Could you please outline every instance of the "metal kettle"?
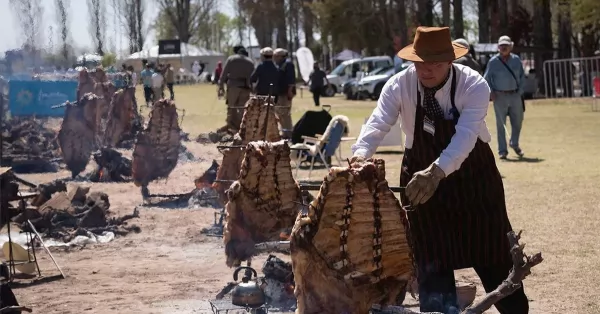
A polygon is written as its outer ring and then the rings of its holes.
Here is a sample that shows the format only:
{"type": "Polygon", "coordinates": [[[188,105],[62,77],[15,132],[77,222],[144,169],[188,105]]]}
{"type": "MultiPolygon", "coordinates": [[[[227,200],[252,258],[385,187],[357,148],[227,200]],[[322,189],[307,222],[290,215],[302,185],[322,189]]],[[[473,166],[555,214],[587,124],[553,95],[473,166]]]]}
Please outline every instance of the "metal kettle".
{"type": "Polygon", "coordinates": [[[234,273],[233,276],[234,281],[238,282],[238,275],[241,270],[246,270],[244,276],[231,293],[232,303],[234,305],[249,308],[258,308],[264,305],[266,301],[266,296],[257,281],[257,272],[253,268],[245,266],[237,268],[234,273]],[[253,275],[255,280],[251,280],[253,275]]]}

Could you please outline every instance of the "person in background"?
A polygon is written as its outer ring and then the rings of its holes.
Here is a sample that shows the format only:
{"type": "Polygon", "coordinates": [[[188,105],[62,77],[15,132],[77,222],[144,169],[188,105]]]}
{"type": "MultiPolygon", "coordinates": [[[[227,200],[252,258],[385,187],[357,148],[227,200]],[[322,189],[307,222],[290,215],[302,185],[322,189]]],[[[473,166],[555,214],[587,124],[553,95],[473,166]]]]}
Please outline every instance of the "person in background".
{"type": "Polygon", "coordinates": [[[264,96],[271,95],[275,96],[277,92],[278,74],[279,74],[278,69],[273,60],[273,49],[269,47],[264,47],[260,52],[262,61],[256,68],[252,74],[250,80],[252,84],[256,84],[254,89],[256,94],[264,96]],[[274,86],[271,89],[271,84],[274,86]]]}
{"type": "MultiPolygon", "coordinates": [[[[483,74],[482,69],[479,63],[473,58],[475,56],[473,56],[470,51],[469,53],[462,57],[454,61],[454,63],[465,65],[478,72],[480,75],[483,74]]],[[[471,52],[471,45],[465,40],[466,39],[460,38],[455,40],[452,42],[460,45],[470,50],[471,52]]]]}
{"type": "Polygon", "coordinates": [[[152,75],[152,87],[154,98],[153,97],[153,102],[155,102],[164,97],[163,89],[164,79],[162,72],[162,65],[159,64],[156,69],[156,70],[152,75]]]}
{"type": "Polygon", "coordinates": [[[233,48],[236,53],[228,58],[225,63],[221,77],[219,78],[218,89],[218,95],[221,96],[225,94],[224,86],[227,84],[226,103],[229,107],[227,113],[226,125],[219,130],[219,132],[229,132],[233,134],[237,133],[239,129],[244,111],[242,108],[249,99],[251,91],[250,82],[250,78],[255,68],[254,63],[251,59],[246,56],[247,52],[243,46],[237,46],[233,48]]]}
{"type": "Polygon", "coordinates": [[[490,97],[493,102],[496,120],[498,147],[499,159],[507,159],[508,154],[505,125],[507,115],[509,116],[511,127],[511,136],[509,145],[520,158],[525,155],[520,147],[519,141],[524,115],[524,104],[522,99],[525,73],[521,60],[517,55],[511,53],[514,44],[508,36],[501,36],[498,41],[498,47],[499,53],[492,57],[487,65],[484,77],[488,83],[491,89],[491,93],[490,97]]]}
{"type": "Polygon", "coordinates": [[[275,110],[280,119],[282,131],[282,137],[286,139],[291,138],[291,134],[293,127],[291,115],[292,100],[295,95],[296,80],[295,69],[293,63],[287,60],[288,52],[282,48],[277,48],[274,52],[274,59],[275,63],[279,68],[279,72],[277,106],[275,110]]]}
{"type": "Polygon", "coordinates": [[[170,95],[170,100],[174,100],[174,91],[173,87],[174,83],[174,71],[171,65],[167,63],[165,70],[165,77],[166,85],[169,91],[170,95]]]}
{"type": "Polygon", "coordinates": [[[153,86],[152,81],[153,72],[152,68],[150,64],[146,63],[146,67],[145,68],[140,74],[142,81],[144,89],[144,95],[146,103],[147,106],[151,106],[152,102],[152,97],[153,93],[152,86],[153,86]]]}
{"type": "Polygon", "coordinates": [[[221,61],[218,61],[214,74],[213,84],[217,84],[221,76],[223,70],[222,63],[221,61]]]}
{"type": "Polygon", "coordinates": [[[137,79],[137,74],[134,69],[134,67],[130,65],[129,67],[128,65],[128,70],[131,74],[131,83],[130,81],[131,87],[135,88],[136,87],[138,82],[137,79]]]}
{"type": "Polygon", "coordinates": [[[320,106],[320,98],[324,90],[325,86],[329,85],[329,82],[324,71],[320,69],[318,62],[314,62],[313,71],[310,75],[308,85],[309,83],[311,93],[313,94],[314,106],[320,106]]]}

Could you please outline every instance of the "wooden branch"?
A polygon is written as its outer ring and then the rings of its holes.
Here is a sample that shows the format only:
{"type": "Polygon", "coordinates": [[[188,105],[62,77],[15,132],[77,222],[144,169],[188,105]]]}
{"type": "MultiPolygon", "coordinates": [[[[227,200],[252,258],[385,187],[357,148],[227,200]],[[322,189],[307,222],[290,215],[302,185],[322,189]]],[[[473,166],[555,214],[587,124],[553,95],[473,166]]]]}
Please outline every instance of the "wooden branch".
{"type": "Polygon", "coordinates": [[[261,254],[266,253],[277,252],[285,254],[290,254],[290,241],[273,241],[269,242],[266,242],[255,244],[255,254],[261,254]]]}
{"type": "Polygon", "coordinates": [[[507,236],[511,247],[510,251],[512,256],[513,266],[506,280],[497,288],[493,291],[489,293],[480,301],[476,304],[466,309],[463,313],[466,314],[480,314],[487,310],[496,303],[502,299],[513,293],[522,286],[522,282],[527,276],[531,274],[531,268],[541,263],[543,260],[541,253],[530,256],[525,255],[524,250],[525,244],[519,244],[519,240],[521,236],[522,230],[517,235],[514,231],[510,231],[507,236]]]}
{"type": "MultiPolygon", "coordinates": [[[[522,231],[517,234],[511,230],[507,235],[511,247],[510,251],[513,263],[513,267],[506,280],[493,291],[485,295],[482,300],[464,310],[461,314],[480,314],[489,309],[497,302],[518,290],[522,286],[522,282],[527,276],[531,274],[531,268],[541,263],[543,260],[541,252],[530,256],[525,255],[524,250],[525,244],[519,243],[522,231]]],[[[422,312],[415,312],[400,306],[389,306],[375,312],[379,314],[425,314],[422,312]]],[[[430,314],[442,314],[440,313],[427,313],[430,314]]]]}

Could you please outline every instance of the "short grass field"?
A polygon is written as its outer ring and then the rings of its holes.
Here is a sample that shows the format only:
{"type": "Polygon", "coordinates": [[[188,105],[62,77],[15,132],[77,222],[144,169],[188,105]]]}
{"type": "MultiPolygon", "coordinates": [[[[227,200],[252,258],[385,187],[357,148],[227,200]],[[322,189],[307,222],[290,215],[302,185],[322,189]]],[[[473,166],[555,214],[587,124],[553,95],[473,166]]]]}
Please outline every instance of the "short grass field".
{"type": "MultiPolygon", "coordinates": [[[[541,251],[545,260],[525,282],[526,292],[535,305],[532,309],[536,313],[600,313],[600,112],[591,112],[592,99],[550,99],[528,101],[521,141],[526,158],[518,160],[512,154],[507,161],[496,161],[504,179],[507,205],[513,228],[524,231],[522,242],[527,244],[527,253],[541,251]]],[[[217,100],[216,85],[195,85],[191,86],[175,86],[176,102],[178,107],[186,110],[182,128],[193,137],[200,133],[214,130],[224,124],[226,108],[224,100],[217,100]]],[[[350,118],[350,136],[358,136],[361,125],[377,104],[373,101],[348,101],[339,96],[332,98],[322,98],[322,104],[332,105],[331,115],[343,114],[350,118]]],[[[397,147],[395,152],[376,155],[386,161],[387,178],[391,185],[397,185],[401,158],[401,148],[397,147]]],[[[305,90],[302,97],[299,92],[293,103],[293,120],[298,120],[307,110],[315,110],[310,93],[305,90]]],[[[495,118],[491,109],[486,121],[493,135],[492,148],[496,153],[495,118]]],[[[319,170],[311,174],[311,179],[321,179],[327,171],[319,170]]],[[[350,157],[350,142],[345,142],[343,149],[344,158],[350,157]]],[[[301,170],[299,176],[306,179],[307,171],[301,170]]],[[[137,99],[142,100],[142,92],[138,90],[137,99]]]]}

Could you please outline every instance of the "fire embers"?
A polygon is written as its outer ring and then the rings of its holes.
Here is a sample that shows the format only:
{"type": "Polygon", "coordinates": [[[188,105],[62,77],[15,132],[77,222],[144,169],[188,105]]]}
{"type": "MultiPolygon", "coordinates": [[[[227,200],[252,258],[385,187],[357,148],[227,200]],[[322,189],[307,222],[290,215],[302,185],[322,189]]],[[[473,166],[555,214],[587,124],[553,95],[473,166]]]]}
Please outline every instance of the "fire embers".
{"type": "Polygon", "coordinates": [[[398,201],[390,190],[386,180],[383,160],[376,159],[367,161],[361,168],[349,168],[333,167],[322,185],[316,200],[312,202],[307,214],[299,215],[293,228],[291,238],[291,256],[296,287],[295,292],[298,303],[297,313],[306,314],[333,314],[344,313],[359,314],[368,313],[373,304],[393,304],[400,291],[413,272],[411,252],[406,235],[407,222],[406,217],[398,201]]]}
{"type": "Polygon", "coordinates": [[[58,136],[58,139],[64,161],[68,169],[72,172],[72,176],[75,177],[84,170],[89,161],[92,151],[96,148],[99,140],[97,133],[99,126],[97,119],[97,107],[103,105],[103,99],[98,98],[96,95],[89,93],[84,95],[76,104],[67,104],[66,110],[58,136]]]}
{"type": "Polygon", "coordinates": [[[266,241],[278,241],[282,231],[292,226],[299,210],[296,202],[300,201],[301,196],[299,186],[292,176],[290,161],[290,149],[286,142],[282,141],[274,143],[262,142],[253,142],[247,145],[243,162],[238,180],[233,183],[227,192],[229,201],[226,205],[226,221],[224,235],[224,240],[228,266],[239,266],[241,262],[251,257],[254,252],[254,244],[266,241]]]}
{"type": "Polygon", "coordinates": [[[89,175],[89,180],[93,182],[128,182],[132,175],[132,161],[122,156],[122,154],[113,149],[107,148],[103,148],[93,153],[93,158],[97,165],[95,170],[89,175]]]}
{"type": "MultiPolygon", "coordinates": [[[[266,97],[252,96],[245,105],[246,106],[239,132],[229,144],[233,146],[246,145],[251,142],[265,140],[271,142],[276,142],[281,140],[278,128],[278,120],[273,107],[267,108],[266,97]]],[[[238,177],[243,156],[243,152],[237,148],[227,149],[223,151],[223,158],[217,174],[217,180],[236,180],[238,177]]],[[[227,197],[224,192],[230,187],[229,183],[216,182],[213,186],[220,196],[222,201],[226,203],[227,197]]]]}
{"type": "Polygon", "coordinates": [[[152,109],[147,127],[142,131],[137,134],[137,138],[133,154],[133,167],[132,165],[134,183],[138,186],[147,186],[149,182],[161,178],[166,178],[176,166],[178,160],[179,148],[181,145],[180,129],[177,110],[174,101],[163,99],[154,103],[152,109]]]}

